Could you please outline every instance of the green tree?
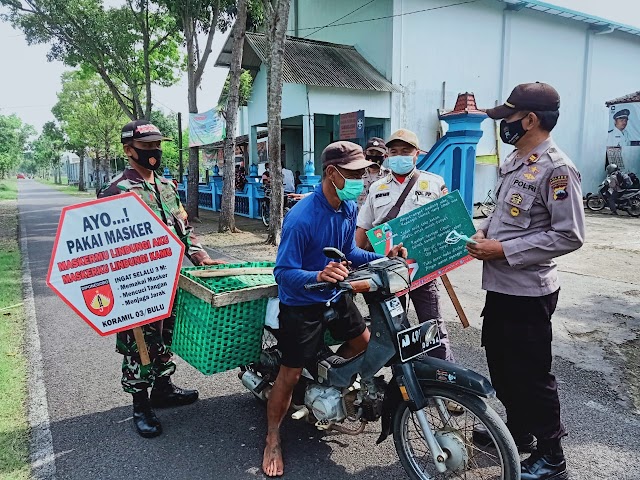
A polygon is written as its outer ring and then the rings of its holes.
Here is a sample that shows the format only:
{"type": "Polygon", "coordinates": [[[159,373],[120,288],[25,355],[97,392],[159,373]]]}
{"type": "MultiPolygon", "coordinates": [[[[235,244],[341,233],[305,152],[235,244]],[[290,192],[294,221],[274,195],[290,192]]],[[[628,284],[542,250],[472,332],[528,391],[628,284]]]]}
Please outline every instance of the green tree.
{"type": "MultiPolygon", "coordinates": [[[[239,107],[248,105],[252,90],[253,79],[249,70],[241,69],[241,72],[239,76],[238,94],[239,102],[239,107]]],[[[223,110],[225,109],[228,101],[229,91],[231,79],[231,71],[227,76],[221,94],[219,98],[218,109],[223,110]]]]}
{"type": "Polygon", "coordinates": [[[0,0],[0,4],[8,7],[10,12],[2,17],[11,22],[13,26],[23,31],[29,44],[51,44],[48,60],[59,60],[70,66],[79,66],[98,74],[123,112],[131,119],[140,118],[150,118],[152,107],[151,84],[166,86],[175,83],[181,64],[179,49],[179,34],[174,18],[167,14],[166,8],[153,4],[148,0],[126,0],[125,6],[105,9],[101,0],[0,0]]]}
{"type": "Polygon", "coordinates": [[[283,213],[283,188],[281,158],[281,125],[282,103],[283,73],[283,64],[287,24],[291,0],[262,0],[266,27],[266,36],[268,44],[267,57],[267,75],[268,151],[270,167],[272,194],[270,205],[270,221],[266,243],[273,245],[278,245],[282,225],[283,213]]]}
{"type": "Polygon", "coordinates": [[[0,114],[0,178],[5,178],[7,174],[16,168],[24,160],[24,153],[27,148],[29,138],[36,134],[35,128],[28,124],[24,124],[20,118],[14,114],[5,116],[0,114]]]}
{"type": "Polygon", "coordinates": [[[60,163],[60,157],[64,147],[64,136],[62,131],[54,122],[50,121],[44,124],[42,132],[38,138],[32,144],[33,160],[37,169],[48,172],[53,170],[54,179],[54,183],[61,184],[60,163]]]}
{"type": "Polygon", "coordinates": [[[153,110],[151,116],[151,122],[158,127],[162,134],[172,139],[172,141],[163,142],[162,149],[163,149],[162,160],[162,165],[169,168],[170,172],[177,178],[178,174],[179,162],[178,128],[177,115],[165,114],[161,111],[153,110]]]}
{"type": "MultiPolygon", "coordinates": [[[[182,32],[187,53],[186,70],[187,74],[188,106],[190,113],[198,113],[197,92],[201,84],[203,74],[212,50],[212,43],[216,30],[226,31],[232,21],[234,0],[200,0],[195,2],[191,0],[156,0],[158,4],[168,10],[176,22],[178,29],[182,32]],[[204,48],[200,48],[199,33],[206,35],[204,48]]],[[[198,218],[199,154],[199,147],[190,147],[189,152],[189,174],[187,190],[187,203],[186,207],[189,217],[193,219],[198,218]]]]}
{"type": "Polygon", "coordinates": [[[109,90],[96,75],[80,71],[73,71],[62,74],[62,90],[58,94],[58,101],[52,111],[60,123],[68,144],[72,146],[76,154],[82,159],[87,152],[94,158],[94,173],[96,181],[96,187],[100,187],[104,177],[108,180],[112,172],[112,165],[115,169],[117,158],[121,157],[120,138],[120,132],[122,127],[128,120],[109,90]]]}

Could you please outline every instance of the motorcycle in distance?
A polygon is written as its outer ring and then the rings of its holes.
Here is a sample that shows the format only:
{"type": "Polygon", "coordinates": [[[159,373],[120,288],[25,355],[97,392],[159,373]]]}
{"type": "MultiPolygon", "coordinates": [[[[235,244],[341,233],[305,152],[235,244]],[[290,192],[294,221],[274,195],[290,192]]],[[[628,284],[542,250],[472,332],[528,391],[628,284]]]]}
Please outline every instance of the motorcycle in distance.
{"type": "MultiPolygon", "coordinates": [[[[640,216],[640,190],[636,189],[625,189],[618,197],[616,200],[616,206],[618,209],[626,211],[631,216],[636,217],[640,216]]],[[[586,194],[586,204],[588,209],[594,211],[599,211],[605,208],[608,204],[603,194],[609,189],[609,182],[607,178],[598,186],[598,193],[594,194],[590,193],[586,194]]]]}
{"type": "MultiPolygon", "coordinates": [[[[399,459],[410,479],[417,480],[451,478],[520,480],[520,460],[515,443],[504,423],[484,399],[494,396],[495,392],[488,379],[460,365],[426,356],[426,352],[439,346],[437,323],[433,320],[411,327],[406,312],[395,294],[407,289],[410,284],[408,267],[405,259],[384,257],[352,270],[346,279],[336,284],[325,282],[305,285],[306,289],[337,289],[334,296],[362,294],[369,308],[371,337],[367,350],[349,360],[338,356],[325,345],[315,361],[304,369],[292,403],[304,403],[294,407],[293,420],[305,419],[321,430],[333,430],[344,434],[357,435],[364,431],[367,423],[381,419],[382,430],[378,444],[392,434],[399,459]],[[472,441],[474,427],[485,427],[494,444],[482,449],[472,441]],[[392,378],[387,384],[379,370],[391,366],[392,378]]],[[[266,401],[278,373],[280,353],[277,349],[277,329],[266,328],[259,362],[242,367],[239,376],[243,383],[259,400],[266,401]]],[[[325,256],[338,261],[346,261],[344,254],[335,248],[324,248],[325,256]]],[[[330,323],[338,316],[330,308],[324,318],[330,323]]]]}

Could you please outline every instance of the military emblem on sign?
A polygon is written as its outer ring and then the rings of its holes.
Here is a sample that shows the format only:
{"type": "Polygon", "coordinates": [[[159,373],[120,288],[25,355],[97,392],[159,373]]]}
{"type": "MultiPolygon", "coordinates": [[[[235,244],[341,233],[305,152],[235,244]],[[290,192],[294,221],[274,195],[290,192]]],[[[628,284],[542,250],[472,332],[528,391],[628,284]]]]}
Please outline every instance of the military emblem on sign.
{"type": "Polygon", "coordinates": [[[515,194],[512,194],[510,199],[510,203],[514,205],[521,205],[523,200],[523,199],[522,195],[518,193],[513,193],[515,194]]]}
{"type": "Polygon", "coordinates": [[[105,316],[109,314],[113,308],[114,304],[113,294],[109,280],[104,280],[87,285],[81,286],[82,294],[86,305],[92,313],[98,316],[105,316]]]}

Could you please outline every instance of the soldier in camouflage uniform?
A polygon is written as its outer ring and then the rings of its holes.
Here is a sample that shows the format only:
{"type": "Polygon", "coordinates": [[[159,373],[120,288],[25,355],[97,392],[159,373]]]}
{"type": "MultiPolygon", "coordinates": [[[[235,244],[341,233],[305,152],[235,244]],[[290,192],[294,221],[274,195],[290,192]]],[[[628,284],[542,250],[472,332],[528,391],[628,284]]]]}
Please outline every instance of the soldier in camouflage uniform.
{"type": "MultiPolygon", "coordinates": [[[[188,221],[174,183],[156,174],[161,162],[161,141],[166,140],[156,126],[145,120],[135,120],[124,126],[121,133],[124,152],[129,161],[129,167],[109,185],[99,190],[98,197],[102,198],[126,192],[135,192],[151,209],[186,245],[186,254],[195,265],[213,265],[225,262],[211,259],[198,242],[188,221]]],[[[171,345],[175,315],[141,327],[152,363],[143,367],[132,329],[117,333],[116,351],[123,355],[121,383],[125,392],[132,394],[134,409],[133,422],[139,434],[144,437],[154,437],[162,433],[162,428],[151,407],[158,408],[185,405],[195,402],[198,398],[198,390],[185,390],[174,385],[169,378],[177,369],[171,358],[171,345]],[[152,387],[150,398],[147,390],[152,387]]]]}

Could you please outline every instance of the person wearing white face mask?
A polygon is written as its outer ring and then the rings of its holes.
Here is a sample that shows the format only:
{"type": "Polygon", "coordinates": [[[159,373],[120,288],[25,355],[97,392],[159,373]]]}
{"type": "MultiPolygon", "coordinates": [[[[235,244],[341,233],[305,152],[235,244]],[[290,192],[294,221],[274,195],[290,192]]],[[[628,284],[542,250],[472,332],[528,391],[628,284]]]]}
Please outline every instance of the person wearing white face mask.
{"type": "MultiPolygon", "coordinates": [[[[367,230],[420,207],[448,193],[443,177],[431,173],[421,171],[416,168],[416,162],[420,151],[417,137],[415,133],[405,129],[400,129],[393,134],[386,143],[388,150],[388,157],[383,165],[392,171],[370,186],[369,193],[359,212],[356,233],[356,244],[361,248],[373,250],[366,235],[367,230]]],[[[429,352],[430,356],[450,361],[455,361],[449,342],[447,330],[440,313],[439,296],[436,280],[410,291],[409,295],[414,305],[420,322],[437,319],[441,340],[441,346],[429,352]]]]}

